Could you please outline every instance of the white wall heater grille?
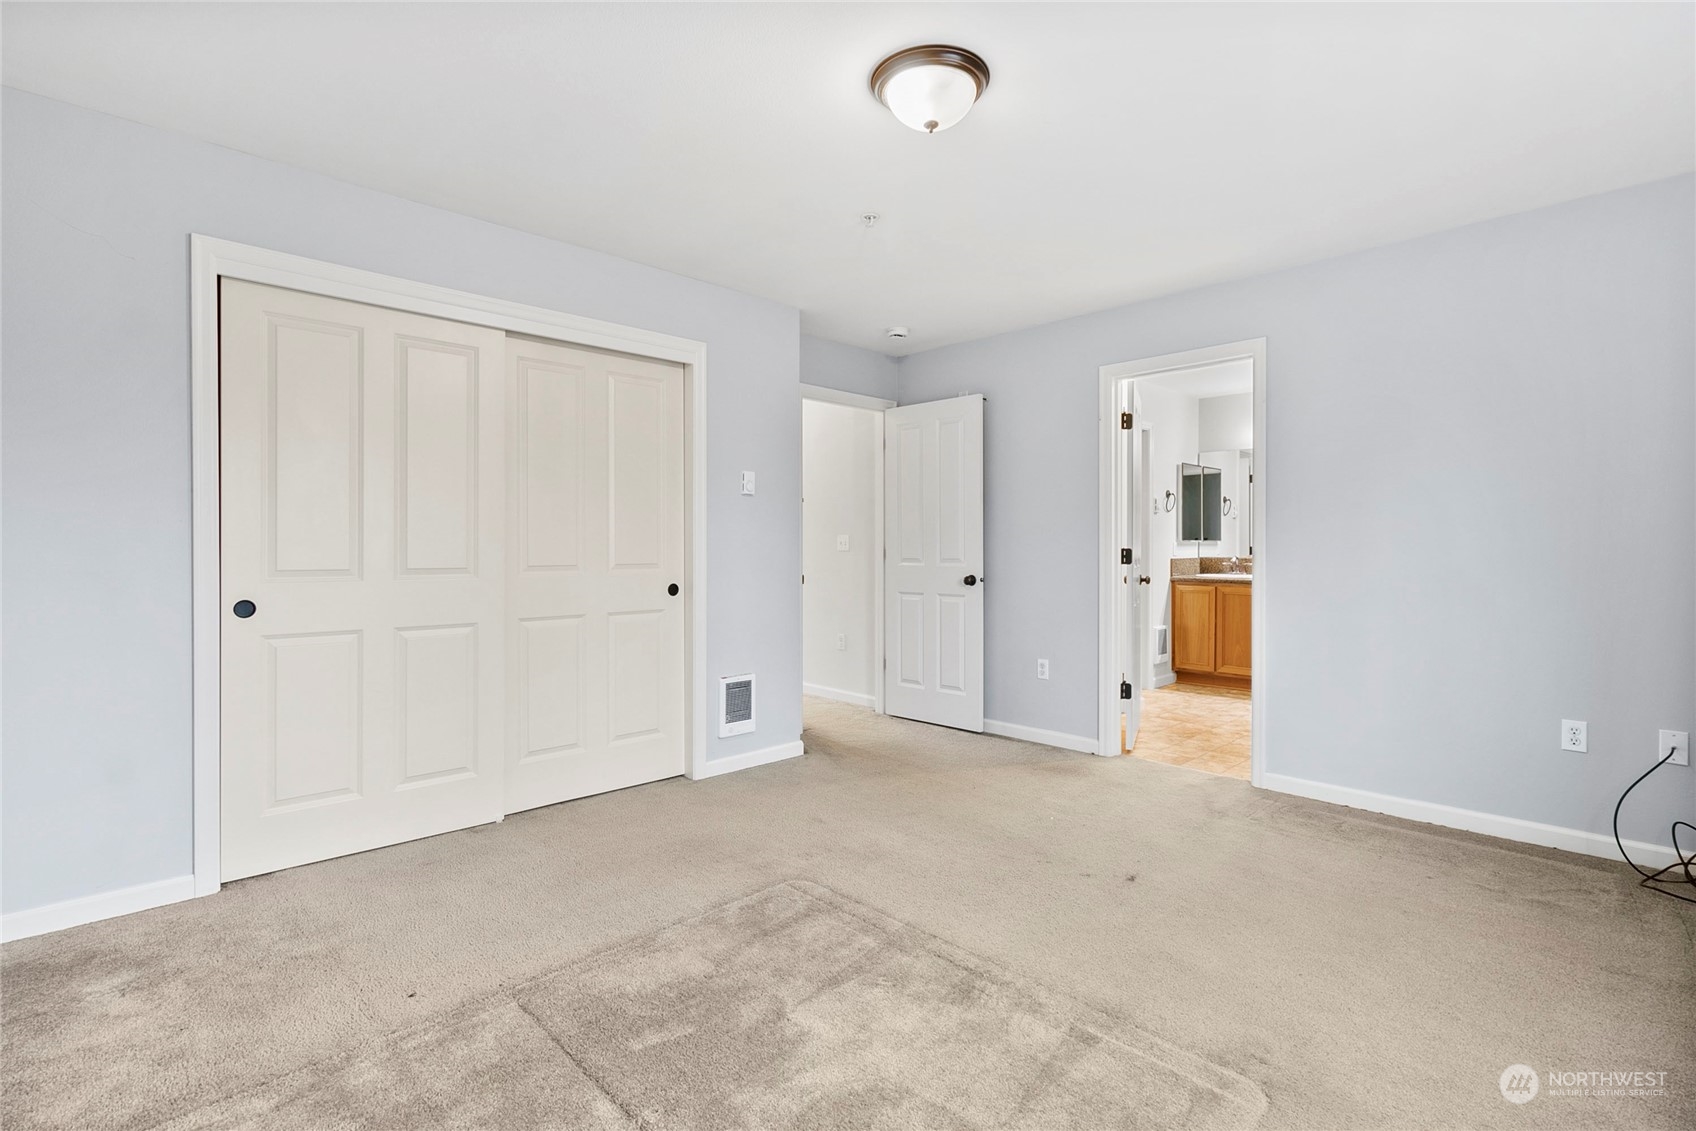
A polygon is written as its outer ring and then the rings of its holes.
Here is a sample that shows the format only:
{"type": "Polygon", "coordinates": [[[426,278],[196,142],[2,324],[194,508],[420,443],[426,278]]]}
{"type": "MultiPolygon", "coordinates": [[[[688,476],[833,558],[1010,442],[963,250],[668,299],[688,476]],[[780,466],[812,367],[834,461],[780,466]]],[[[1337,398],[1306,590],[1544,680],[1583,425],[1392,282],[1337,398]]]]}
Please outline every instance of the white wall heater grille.
{"type": "Polygon", "coordinates": [[[718,733],[720,738],[751,732],[755,727],[754,675],[745,675],[720,677],[720,723],[718,733]]]}

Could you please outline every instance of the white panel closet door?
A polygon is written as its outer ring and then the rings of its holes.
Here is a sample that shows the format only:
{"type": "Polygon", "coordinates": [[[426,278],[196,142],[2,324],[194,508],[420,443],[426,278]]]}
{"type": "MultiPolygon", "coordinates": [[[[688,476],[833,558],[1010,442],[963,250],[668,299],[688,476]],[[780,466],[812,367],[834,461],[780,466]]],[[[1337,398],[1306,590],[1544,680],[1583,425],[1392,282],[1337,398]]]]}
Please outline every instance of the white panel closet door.
{"type": "Polygon", "coordinates": [[[504,336],[497,331],[226,279],[220,289],[222,604],[221,765],[222,879],[230,880],[495,820],[502,814],[502,739],[506,687],[503,623],[505,483],[504,336]]]}
{"type": "Polygon", "coordinates": [[[509,663],[515,679],[510,705],[505,809],[513,812],[682,774],[685,769],[685,545],[683,368],[678,365],[514,338],[507,345],[513,436],[509,555],[509,663]]]}
{"type": "Polygon", "coordinates": [[[889,714],[979,732],[983,730],[983,569],[982,396],[976,395],[885,410],[885,709],[889,714]]]}

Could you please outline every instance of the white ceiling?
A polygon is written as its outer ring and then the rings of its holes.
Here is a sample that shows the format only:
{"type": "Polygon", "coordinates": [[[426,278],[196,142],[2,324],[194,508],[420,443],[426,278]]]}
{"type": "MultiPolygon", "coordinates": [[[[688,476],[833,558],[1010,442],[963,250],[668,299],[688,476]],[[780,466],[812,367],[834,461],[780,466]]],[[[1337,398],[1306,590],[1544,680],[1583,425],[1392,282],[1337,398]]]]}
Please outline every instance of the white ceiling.
{"type": "Polygon", "coordinates": [[[2,72],[7,84],[795,305],[808,333],[900,354],[1315,259],[1691,170],[1696,164],[1692,6],[1668,5],[974,5],[7,5],[2,72]],[[983,54],[993,73],[986,97],[958,128],[930,137],[902,128],[865,90],[868,70],[890,50],[927,41],[955,42],[983,54]],[[881,336],[892,323],[913,328],[902,343],[881,336]],[[883,217],[870,231],[858,219],[868,210],[883,217]]]}

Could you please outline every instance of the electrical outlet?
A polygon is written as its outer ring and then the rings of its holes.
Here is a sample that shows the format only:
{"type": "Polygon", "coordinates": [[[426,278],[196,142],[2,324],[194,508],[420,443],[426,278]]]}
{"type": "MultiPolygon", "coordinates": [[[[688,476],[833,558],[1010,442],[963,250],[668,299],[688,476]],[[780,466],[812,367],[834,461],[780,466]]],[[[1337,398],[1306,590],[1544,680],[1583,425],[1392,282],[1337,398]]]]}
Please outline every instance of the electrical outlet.
{"type": "Polygon", "coordinates": [[[1562,720],[1560,746],[1563,751],[1580,752],[1587,752],[1587,723],[1583,721],[1562,720]]]}
{"type": "Polygon", "coordinates": [[[847,651],[847,639],[845,634],[838,634],[836,640],[836,649],[842,651],[847,651]]]}
{"type": "Polygon", "coordinates": [[[1659,735],[1659,744],[1656,755],[1658,760],[1667,756],[1669,749],[1675,750],[1668,764],[1686,766],[1690,765],[1689,750],[1689,732],[1668,730],[1660,730],[1659,735]]]}
{"type": "Polygon", "coordinates": [[[849,535],[845,534],[838,534],[836,542],[836,549],[839,551],[848,551],[850,547],[849,535]]]}
{"type": "Polygon", "coordinates": [[[1037,659],[1037,678],[1045,680],[1049,678],[1049,661],[1046,659],[1037,659]]]}

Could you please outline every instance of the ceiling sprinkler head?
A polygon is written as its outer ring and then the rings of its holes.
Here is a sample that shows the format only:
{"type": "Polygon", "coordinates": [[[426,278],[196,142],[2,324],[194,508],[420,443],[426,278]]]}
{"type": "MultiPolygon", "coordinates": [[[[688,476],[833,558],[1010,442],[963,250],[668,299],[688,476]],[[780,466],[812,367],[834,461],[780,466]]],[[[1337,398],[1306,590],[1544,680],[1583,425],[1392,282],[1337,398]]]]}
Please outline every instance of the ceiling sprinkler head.
{"type": "Polygon", "coordinates": [[[892,339],[904,339],[910,336],[910,331],[908,327],[902,326],[892,326],[885,330],[886,337],[892,339]]]}

